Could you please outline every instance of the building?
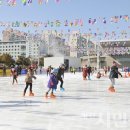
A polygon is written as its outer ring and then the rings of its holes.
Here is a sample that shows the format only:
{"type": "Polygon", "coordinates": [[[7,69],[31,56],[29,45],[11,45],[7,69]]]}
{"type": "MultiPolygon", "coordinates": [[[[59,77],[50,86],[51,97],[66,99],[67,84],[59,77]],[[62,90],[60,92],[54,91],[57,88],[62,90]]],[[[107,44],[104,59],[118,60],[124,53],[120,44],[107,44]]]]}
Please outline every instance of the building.
{"type": "Polygon", "coordinates": [[[94,55],[90,53],[92,55],[90,56],[85,56],[81,57],[81,59],[82,65],[86,64],[90,64],[91,66],[99,68],[103,68],[103,66],[111,66],[113,61],[116,61],[120,66],[121,67],[126,66],[130,67],[130,40],[128,39],[119,39],[117,40],[101,40],[98,44],[95,42],[94,41],[95,47],[95,51],[96,53],[94,55]]]}
{"type": "MultiPolygon", "coordinates": [[[[70,48],[69,46],[65,44],[65,38],[64,38],[62,33],[60,32],[58,32],[54,30],[49,30],[42,32],[42,38],[40,39],[44,40],[44,44],[45,45],[41,44],[41,48],[43,46],[45,49],[46,47],[46,51],[44,48],[44,52],[45,50],[47,55],[48,54],[55,56],[69,56],[70,54],[70,48]]],[[[45,52],[44,53],[45,55],[45,52]]]]}
{"type": "Polygon", "coordinates": [[[101,52],[107,55],[110,56],[122,66],[126,66],[130,67],[130,39],[119,39],[115,40],[104,40],[100,41],[100,45],[103,49],[103,52],[101,52]]]}
{"type": "Polygon", "coordinates": [[[26,51],[27,48],[26,41],[22,40],[24,41],[17,41],[11,42],[13,41],[7,42],[0,41],[0,54],[6,53],[10,54],[13,58],[13,59],[17,59],[18,56],[23,56],[27,57],[27,49],[26,51]]]}
{"type": "Polygon", "coordinates": [[[3,36],[3,40],[2,41],[6,42],[13,41],[17,41],[26,40],[27,33],[19,31],[20,30],[7,29],[2,32],[3,36]]]}
{"type": "Polygon", "coordinates": [[[78,31],[73,31],[70,35],[69,39],[68,43],[69,41],[70,51],[70,56],[73,57],[78,57],[78,58],[89,55],[94,53],[93,48],[95,48],[95,44],[91,41],[89,40],[85,37],[78,31]],[[89,54],[87,53],[92,52],[89,54]]]}

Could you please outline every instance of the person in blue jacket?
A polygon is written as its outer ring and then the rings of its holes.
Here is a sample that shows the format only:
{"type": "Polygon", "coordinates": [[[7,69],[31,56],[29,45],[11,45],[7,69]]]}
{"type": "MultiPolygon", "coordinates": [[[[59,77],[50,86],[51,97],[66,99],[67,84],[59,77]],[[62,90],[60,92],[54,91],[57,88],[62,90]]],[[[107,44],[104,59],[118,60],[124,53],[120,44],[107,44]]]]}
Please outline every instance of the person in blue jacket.
{"type": "Polygon", "coordinates": [[[50,75],[50,76],[47,87],[49,88],[45,95],[46,99],[47,98],[50,91],[51,91],[50,97],[53,98],[57,97],[54,95],[54,90],[58,89],[57,88],[58,81],[57,77],[58,69],[53,69],[50,75]]]}

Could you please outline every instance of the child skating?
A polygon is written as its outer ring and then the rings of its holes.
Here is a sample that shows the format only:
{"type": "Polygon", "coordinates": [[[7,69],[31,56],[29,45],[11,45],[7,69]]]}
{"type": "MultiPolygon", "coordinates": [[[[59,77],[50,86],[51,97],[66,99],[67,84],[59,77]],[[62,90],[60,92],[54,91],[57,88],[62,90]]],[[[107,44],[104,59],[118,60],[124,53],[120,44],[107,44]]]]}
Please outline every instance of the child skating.
{"type": "Polygon", "coordinates": [[[23,95],[24,97],[28,88],[29,85],[30,87],[30,91],[29,96],[34,96],[34,93],[32,91],[32,82],[33,82],[32,78],[36,79],[36,77],[34,75],[33,69],[32,70],[30,67],[28,71],[25,79],[26,85],[26,86],[24,90],[23,95]]]}
{"type": "Polygon", "coordinates": [[[58,69],[53,69],[53,70],[50,75],[50,79],[49,79],[47,87],[48,87],[48,91],[46,92],[45,97],[48,98],[48,95],[51,90],[51,93],[49,97],[51,98],[55,98],[56,96],[54,94],[54,90],[58,89],[57,88],[58,81],[57,77],[58,69]]]}
{"type": "Polygon", "coordinates": [[[17,76],[17,71],[14,69],[12,72],[13,80],[12,85],[14,85],[15,81],[18,85],[17,76]]]}

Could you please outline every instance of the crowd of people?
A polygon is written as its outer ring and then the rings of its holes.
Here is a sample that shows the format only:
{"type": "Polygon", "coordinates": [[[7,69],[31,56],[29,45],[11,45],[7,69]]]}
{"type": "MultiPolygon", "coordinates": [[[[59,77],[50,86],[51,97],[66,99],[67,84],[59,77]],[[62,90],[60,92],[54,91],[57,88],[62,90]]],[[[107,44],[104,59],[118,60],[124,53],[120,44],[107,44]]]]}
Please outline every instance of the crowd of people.
{"type": "MultiPolygon", "coordinates": [[[[91,65],[84,65],[83,67],[79,68],[78,69],[74,67],[70,67],[69,71],[75,74],[76,71],[80,72],[81,70],[82,74],[83,80],[91,80],[91,77],[96,70],[96,74],[97,72],[96,78],[100,79],[103,76],[108,76],[108,71],[109,73],[109,78],[111,83],[108,89],[111,92],[115,92],[115,78],[119,78],[118,77],[119,74],[122,78],[122,74],[118,71],[117,63],[114,61],[113,60],[113,65],[111,67],[107,66],[109,67],[104,66],[103,69],[104,72],[102,73],[95,68],[90,66],[91,65]]],[[[61,91],[65,91],[64,86],[63,88],[64,81],[63,81],[65,70],[65,64],[60,64],[58,68],[53,68],[50,64],[46,70],[46,75],[49,76],[48,85],[47,84],[48,89],[46,93],[45,92],[45,97],[47,98],[49,97],[54,98],[56,97],[54,93],[54,92],[57,88],[58,83],[60,82],[60,89],[61,91]],[[51,91],[51,93],[49,92],[51,91]],[[50,96],[49,94],[50,93],[50,96]]],[[[34,96],[34,94],[32,88],[33,84],[32,83],[33,79],[37,79],[36,78],[35,74],[37,74],[35,71],[37,70],[32,67],[33,66],[29,66],[27,69],[26,77],[25,78],[25,82],[26,84],[23,92],[23,96],[27,95],[26,94],[27,89],[29,88],[29,96],[34,96]]],[[[11,74],[13,79],[12,81],[12,85],[16,84],[14,83],[18,84],[18,75],[22,74],[21,73],[22,68],[20,66],[14,67],[16,66],[11,66],[11,74]]],[[[5,72],[6,68],[3,68],[4,74],[5,76],[6,70],[5,72]]],[[[42,68],[40,68],[40,74],[42,74],[42,68]]]]}

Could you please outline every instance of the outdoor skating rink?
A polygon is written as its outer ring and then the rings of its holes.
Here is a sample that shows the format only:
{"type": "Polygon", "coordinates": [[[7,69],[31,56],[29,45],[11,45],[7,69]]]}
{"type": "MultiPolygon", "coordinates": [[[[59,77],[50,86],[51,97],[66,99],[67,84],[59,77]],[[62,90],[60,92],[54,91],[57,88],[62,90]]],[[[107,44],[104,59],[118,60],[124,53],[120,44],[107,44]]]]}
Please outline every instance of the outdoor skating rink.
{"type": "Polygon", "coordinates": [[[18,76],[18,85],[12,85],[12,77],[0,77],[0,130],[130,130],[130,78],[119,78],[116,82],[115,89],[116,87],[116,93],[111,93],[107,91],[110,84],[109,78],[105,77],[100,78],[102,79],[96,79],[94,75],[92,77],[90,81],[86,81],[82,80],[82,73],[76,73],[75,75],[70,73],[65,73],[64,84],[65,92],[61,92],[58,84],[58,88],[55,93],[58,97],[55,99],[45,99],[44,95],[47,89],[46,84],[47,86],[48,78],[45,74],[43,75],[36,75],[37,79],[33,81],[33,91],[35,95],[34,97],[28,97],[29,90],[27,90],[27,96],[23,97],[23,92],[25,85],[25,81],[24,83],[25,76],[18,76]]]}

